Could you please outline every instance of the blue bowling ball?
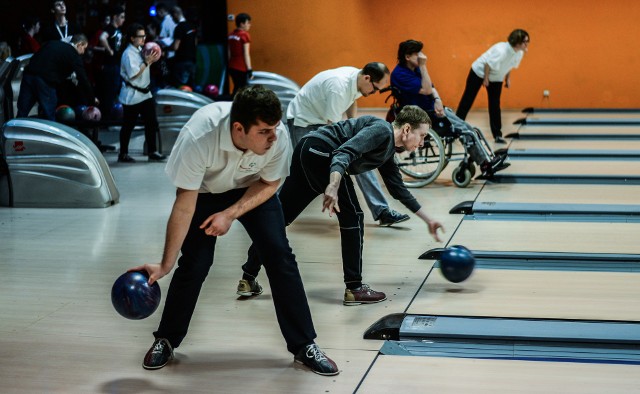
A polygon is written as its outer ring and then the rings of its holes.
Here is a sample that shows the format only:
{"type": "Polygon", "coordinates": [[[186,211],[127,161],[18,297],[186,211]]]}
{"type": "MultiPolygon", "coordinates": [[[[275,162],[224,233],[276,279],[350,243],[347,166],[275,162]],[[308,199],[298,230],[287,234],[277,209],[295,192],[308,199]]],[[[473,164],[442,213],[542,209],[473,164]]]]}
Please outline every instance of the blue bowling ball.
{"type": "Polygon", "coordinates": [[[159,305],[161,297],[161,293],[160,288],[157,282],[150,286],[148,284],[148,276],[146,272],[126,272],[119,277],[113,285],[111,293],[112,304],[118,313],[127,319],[138,320],[146,318],[155,312],[159,305]]]}
{"type": "Polygon", "coordinates": [[[475,258],[469,249],[460,245],[455,245],[446,249],[442,254],[440,258],[440,268],[443,275],[449,282],[458,283],[464,281],[470,276],[474,269],[475,265],[475,258]]]}

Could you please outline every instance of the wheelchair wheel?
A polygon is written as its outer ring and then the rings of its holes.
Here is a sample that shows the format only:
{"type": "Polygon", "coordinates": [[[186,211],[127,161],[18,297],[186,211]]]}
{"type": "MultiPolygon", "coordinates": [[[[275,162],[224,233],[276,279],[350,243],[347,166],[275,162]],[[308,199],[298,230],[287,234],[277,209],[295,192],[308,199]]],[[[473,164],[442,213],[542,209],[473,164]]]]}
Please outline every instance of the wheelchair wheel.
{"type": "Polygon", "coordinates": [[[463,188],[467,187],[470,183],[472,178],[471,171],[467,167],[463,165],[459,165],[459,166],[455,168],[452,174],[452,179],[454,183],[457,187],[463,188]]]}
{"type": "Polygon", "coordinates": [[[445,150],[442,141],[435,131],[429,130],[428,135],[425,137],[424,146],[413,152],[396,153],[395,158],[396,162],[401,172],[420,181],[405,181],[405,185],[409,187],[421,187],[434,181],[443,169],[445,161],[445,150]]]}
{"type": "Polygon", "coordinates": [[[441,171],[445,169],[451,160],[453,148],[453,144],[455,140],[455,139],[450,138],[446,138],[442,140],[444,148],[443,153],[444,151],[444,163],[442,168],[441,171]]]}
{"type": "Polygon", "coordinates": [[[476,174],[476,169],[477,169],[475,164],[471,162],[469,162],[468,165],[471,174],[471,178],[473,178],[476,174]]]}

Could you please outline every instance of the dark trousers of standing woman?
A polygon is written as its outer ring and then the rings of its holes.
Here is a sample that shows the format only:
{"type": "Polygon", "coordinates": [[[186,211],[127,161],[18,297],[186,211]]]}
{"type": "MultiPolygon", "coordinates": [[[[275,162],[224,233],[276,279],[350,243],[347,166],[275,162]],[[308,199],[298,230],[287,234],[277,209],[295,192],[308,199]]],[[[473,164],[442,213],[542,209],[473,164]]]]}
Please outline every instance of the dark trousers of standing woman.
{"type": "MultiPolygon", "coordinates": [[[[244,227],[253,242],[256,251],[264,262],[271,289],[278,322],[289,351],[295,355],[302,347],[312,343],[316,336],[304,288],[295,258],[286,237],[284,219],[280,203],[276,195],[237,219],[244,227]]],[[[213,263],[217,237],[207,235],[199,227],[206,218],[231,206],[243,196],[247,189],[236,189],[223,193],[216,194],[204,193],[199,194],[191,224],[181,249],[182,253],[170,284],[161,321],[158,330],[153,334],[157,338],[166,338],[173,347],[178,347],[187,333],[188,329],[202,285],[213,263]]]]}
{"type": "Polygon", "coordinates": [[[159,131],[159,127],[156,115],[155,101],[152,97],[142,102],[134,105],[123,105],[123,124],[120,131],[120,156],[128,155],[129,144],[132,132],[136,124],[138,116],[141,115],[144,123],[145,133],[145,139],[147,146],[147,155],[157,151],[157,147],[156,138],[159,131]]]}
{"type": "Polygon", "coordinates": [[[234,86],[232,95],[235,95],[238,90],[243,87],[248,85],[248,74],[246,71],[242,71],[235,69],[229,68],[228,71],[229,75],[231,78],[234,86]]]}
{"type": "MultiPolygon", "coordinates": [[[[501,124],[501,115],[500,100],[503,82],[490,82],[487,88],[488,101],[490,124],[492,135],[495,137],[502,137],[501,124]]],[[[465,90],[458,106],[456,114],[461,119],[465,120],[468,113],[476,97],[478,92],[483,85],[483,79],[476,75],[474,71],[470,70],[466,83],[465,90]]]]}
{"type": "MultiPolygon", "coordinates": [[[[305,138],[295,148],[291,165],[291,172],[278,195],[282,204],[285,221],[287,225],[291,224],[299,215],[318,195],[323,194],[328,184],[331,159],[330,154],[334,149],[325,142],[316,138],[305,138]]],[[[362,280],[362,259],[364,228],[364,215],[356,196],[353,182],[350,176],[345,174],[342,179],[338,192],[338,199],[340,211],[336,213],[340,227],[344,280],[347,285],[354,282],[359,284],[362,280]]],[[[256,251],[255,244],[250,247],[247,261],[242,267],[245,274],[254,278],[258,275],[261,264],[268,264],[256,251]]]]}

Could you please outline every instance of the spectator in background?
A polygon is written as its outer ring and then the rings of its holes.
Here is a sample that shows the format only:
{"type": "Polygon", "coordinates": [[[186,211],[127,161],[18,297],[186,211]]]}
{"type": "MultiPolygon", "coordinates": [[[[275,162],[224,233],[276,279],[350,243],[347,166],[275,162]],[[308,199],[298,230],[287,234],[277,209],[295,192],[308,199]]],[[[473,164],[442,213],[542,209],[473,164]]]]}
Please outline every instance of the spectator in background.
{"type": "Polygon", "coordinates": [[[82,34],[76,34],[69,43],[58,40],[51,40],[47,43],[36,53],[32,57],[24,72],[20,87],[20,91],[17,104],[18,110],[17,117],[27,117],[34,104],[38,102],[46,119],[55,120],[55,110],[58,103],[57,90],[74,72],[78,81],[77,88],[84,104],[96,103],[89,81],[87,77],[81,57],[88,45],[86,36],[82,34]]]}
{"type": "Polygon", "coordinates": [[[171,47],[173,43],[173,37],[176,24],[170,14],[168,6],[165,3],[161,2],[156,5],[156,11],[161,20],[160,25],[160,31],[158,35],[158,42],[162,47],[167,59],[174,57],[174,52],[171,50],[164,50],[171,47]]]}
{"type": "Polygon", "coordinates": [[[67,11],[65,2],[60,0],[51,1],[51,12],[55,15],[53,20],[42,25],[40,41],[44,43],[51,40],[61,40],[69,43],[74,35],[80,32],[79,28],[68,20],[66,16],[67,11]]]}
{"type": "Polygon", "coordinates": [[[517,29],[510,33],[507,42],[502,42],[495,44],[479,57],[472,65],[466,81],[465,90],[458,106],[456,114],[461,119],[465,119],[482,85],[487,89],[489,115],[491,131],[496,143],[506,143],[502,135],[502,130],[500,101],[503,83],[506,88],[510,88],[510,73],[513,68],[518,68],[530,41],[529,35],[525,30],[517,29]]]}
{"type": "Polygon", "coordinates": [[[236,28],[228,37],[228,73],[232,80],[234,85],[233,96],[241,88],[248,84],[248,80],[252,78],[252,69],[250,51],[250,45],[251,39],[248,32],[251,27],[251,16],[245,13],[240,13],[235,17],[236,28]]]}
{"type": "Polygon", "coordinates": [[[17,54],[18,56],[26,54],[33,53],[37,52],[40,48],[39,42],[35,39],[35,35],[40,31],[40,22],[39,18],[32,16],[28,16],[23,19],[21,26],[21,32],[18,41],[18,50],[17,54]]]}
{"type": "Polygon", "coordinates": [[[197,39],[196,30],[185,18],[182,9],[176,6],[171,10],[171,15],[176,25],[173,36],[173,42],[171,49],[176,52],[171,65],[171,71],[173,82],[176,87],[183,85],[193,86],[195,76],[197,39]]]}
{"type": "Polygon", "coordinates": [[[107,119],[111,117],[111,110],[116,101],[121,86],[120,71],[120,63],[121,55],[125,45],[121,28],[125,20],[125,10],[120,6],[116,6],[111,13],[111,22],[104,30],[100,37],[100,43],[105,52],[103,66],[99,86],[102,116],[107,119]]]}
{"type": "Polygon", "coordinates": [[[145,126],[145,139],[147,146],[149,161],[163,161],[165,156],[157,152],[156,139],[159,129],[155,108],[155,102],[150,90],[150,65],[156,62],[160,57],[160,52],[143,52],[142,48],[145,43],[146,34],[143,25],[135,23],[129,26],[127,33],[128,45],[122,56],[120,73],[123,81],[119,99],[123,106],[123,123],[120,133],[120,153],[117,161],[130,163],[136,161],[127,153],[131,135],[139,115],[141,115],[145,126]]]}

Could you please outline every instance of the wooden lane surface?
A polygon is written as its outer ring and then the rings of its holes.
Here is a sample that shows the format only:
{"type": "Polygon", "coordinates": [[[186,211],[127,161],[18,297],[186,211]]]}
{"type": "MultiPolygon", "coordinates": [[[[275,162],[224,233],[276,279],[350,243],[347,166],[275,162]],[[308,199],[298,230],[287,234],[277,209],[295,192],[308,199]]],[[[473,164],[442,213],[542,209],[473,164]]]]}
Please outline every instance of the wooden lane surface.
{"type": "Polygon", "coordinates": [[[581,160],[569,159],[565,160],[557,159],[553,160],[549,159],[537,160],[538,159],[524,160],[520,160],[510,159],[511,166],[497,173],[498,177],[504,176],[527,175],[556,175],[580,177],[585,176],[597,176],[601,177],[614,176],[626,176],[635,177],[640,176],[640,161],[632,160],[581,160]]]}
{"type": "Polygon", "coordinates": [[[551,141],[547,140],[519,140],[515,139],[511,143],[508,150],[509,154],[516,154],[520,151],[526,152],[529,151],[546,151],[550,154],[557,152],[574,152],[578,151],[589,152],[593,154],[602,154],[606,152],[633,153],[640,152],[640,141],[610,140],[555,140],[551,141]]]}
{"type": "Polygon", "coordinates": [[[613,113],[597,112],[589,113],[586,112],[582,113],[536,113],[526,116],[527,120],[534,119],[534,120],[549,119],[560,119],[564,120],[581,119],[640,119],[640,112],[626,113],[613,113]]]}
{"type": "Polygon", "coordinates": [[[572,185],[556,184],[548,185],[515,183],[511,184],[488,183],[482,190],[475,201],[479,203],[499,202],[508,203],[551,204],[570,204],[574,205],[582,204],[633,205],[640,205],[640,186],[636,185],[572,185]]]}
{"type": "Polygon", "coordinates": [[[640,280],[640,273],[568,271],[520,270],[476,269],[470,278],[458,285],[445,280],[437,268],[434,268],[423,287],[419,292],[407,311],[411,314],[530,318],[632,321],[640,321],[640,286],[637,285],[640,280]]]}
{"type": "Polygon", "coordinates": [[[640,232],[640,223],[573,222],[519,221],[487,220],[463,220],[449,244],[461,244],[472,250],[489,251],[522,252],[596,253],[635,254],[640,254],[640,244],[637,239],[640,232]]]}
{"type": "Polygon", "coordinates": [[[521,125],[517,132],[521,137],[525,137],[529,134],[543,134],[551,136],[564,135],[578,137],[617,135],[628,136],[640,136],[640,126],[588,126],[556,125],[552,126],[532,125],[521,125]]]}
{"type": "Polygon", "coordinates": [[[637,377],[638,366],[632,365],[593,364],[554,362],[538,362],[511,360],[494,360],[427,357],[379,356],[361,385],[358,393],[428,393],[451,394],[468,393],[574,393],[586,394],[617,393],[637,393],[640,389],[640,382],[637,377]]]}

